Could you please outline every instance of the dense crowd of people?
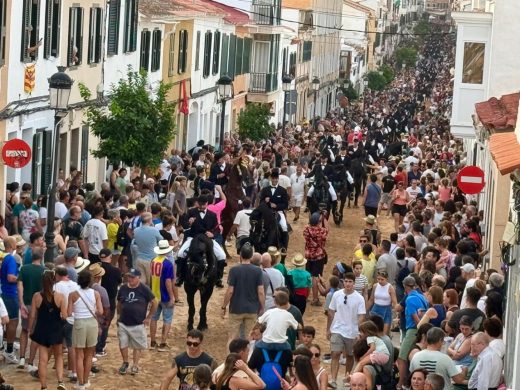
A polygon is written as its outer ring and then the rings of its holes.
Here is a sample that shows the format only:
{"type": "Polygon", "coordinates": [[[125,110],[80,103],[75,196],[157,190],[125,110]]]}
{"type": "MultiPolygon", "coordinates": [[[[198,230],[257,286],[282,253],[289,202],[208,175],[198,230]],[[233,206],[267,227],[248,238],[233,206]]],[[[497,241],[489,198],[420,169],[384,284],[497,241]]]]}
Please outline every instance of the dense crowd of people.
{"type": "Polygon", "coordinates": [[[440,34],[425,38],[416,67],[400,70],[388,90],[365,92],[364,111],[354,105],[334,110],[325,117],[286,126],[284,139],[279,128],[260,143],[228,136],[220,153],[201,140],[191,151],[172,150],[156,171],[112,166],[99,191],[84,182],[80,171],[73,170],[68,178],[60,170],[56,208],[54,263],[43,263],[47,222],[46,195],[31,199],[31,184],[8,184],[5,220],[0,220],[2,247],[0,316],[5,329],[4,359],[30,372],[47,390],[48,362],[53,359],[59,389],[66,389],[66,378],[82,390],[90,386],[89,374],[98,370],[97,360],[105,356],[108,330],[114,321],[122,360],[119,375],[138,375],[143,350],[170,351],[168,342],[176,305],[181,303],[178,288],[187,281],[191,243],[201,234],[212,242],[217,287],[226,288],[220,312],[228,320],[229,354],[220,366],[204,348],[204,323],[194,330],[192,323],[186,337],[186,351],[176,356],[160,385],[166,390],[176,376],[182,389],[269,389],[324,390],[347,386],[354,390],[381,389],[497,389],[503,382],[502,302],[504,278],[500,270],[483,269],[481,225],[485,223],[475,201],[457,188],[456,173],[466,163],[461,143],[450,136],[449,123],[452,85],[449,72],[454,57],[452,36],[440,34]],[[328,260],[327,242],[332,222],[341,225],[344,205],[365,208],[357,245],[333,266],[331,275],[323,274],[328,260]],[[244,164],[251,177],[242,183],[244,195],[226,238],[221,216],[228,203],[228,186],[233,165],[244,164]],[[279,244],[263,247],[253,237],[255,212],[279,226],[279,244]],[[315,343],[317,329],[303,324],[307,303],[324,308],[328,346],[315,343]],[[303,230],[305,246],[286,259],[290,226],[308,213],[309,222],[303,230]],[[234,242],[241,261],[228,270],[227,284],[223,279],[227,248],[234,242]],[[393,219],[392,232],[382,232],[379,225],[384,218],[393,219]],[[22,329],[17,349],[14,344],[19,321],[22,329]],[[392,332],[401,336],[397,347],[392,341],[392,332]],[[338,373],[345,364],[345,378],[338,373]],[[156,335],[162,318],[161,335],[156,335]]]}

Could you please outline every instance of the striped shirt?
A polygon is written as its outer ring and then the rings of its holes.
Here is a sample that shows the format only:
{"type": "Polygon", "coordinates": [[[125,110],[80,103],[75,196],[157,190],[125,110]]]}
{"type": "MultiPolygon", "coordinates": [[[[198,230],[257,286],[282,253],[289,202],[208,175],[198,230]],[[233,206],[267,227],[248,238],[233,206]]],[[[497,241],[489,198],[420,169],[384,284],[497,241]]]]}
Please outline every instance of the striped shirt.
{"type": "Polygon", "coordinates": [[[356,276],[354,289],[359,293],[362,295],[363,295],[363,291],[366,285],[367,287],[368,283],[368,280],[366,276],[362,274],[358,277],[357,278],[356,276]]]}

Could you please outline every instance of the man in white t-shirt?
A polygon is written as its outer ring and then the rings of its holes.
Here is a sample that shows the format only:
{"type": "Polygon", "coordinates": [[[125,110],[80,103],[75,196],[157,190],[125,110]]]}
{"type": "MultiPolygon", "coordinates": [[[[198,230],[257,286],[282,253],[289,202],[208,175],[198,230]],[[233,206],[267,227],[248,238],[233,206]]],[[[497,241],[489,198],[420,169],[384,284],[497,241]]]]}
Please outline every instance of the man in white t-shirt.
{"type": "Polygon", "coordinates": [[[359,324],[363,322],[366,314],[365,301],[362,295],[355,291],[355,275],[352,273],[347,273],[343,279],[344,288],[335,292],[332,298],[329,306],[327,324],[327,337],[331,343],[331,374],[332,378],[331,383],[332,388],[336,388],[336,384],[339,368],[339,359],[342,352],[347,357],[346,366],[346,374],[350,373],[354,364],[353,355],[353,345],[359,335],[359,324]]]}
{"type": "Polygon", "coordinates": [[[93,212],[93,218],[86,223],[83,229],[83,236],[88,248],[88,258],[92,264],[95,263],[100,262],[99,254],[102,249],[107,247],[108,239],[106,224],[101,220],[103,216],[104,211],[101,206],[95,206],[93,212]]]}
{"type": "Polygon", "coordinates": [[[470,287],[474,287],[476,280],[475,273],[475,269],[474,265],[470,263],[465,263],[461,268],[461,275],[466,281],[466,283],[461,300],[460,309],[465,309],[467,306],[467,291],[470,287]]]}
{"type": "Polygon", "coordinates": [[[291,196],[291,181],[289,177],[287,175],[287,166],[285,166],[280,169],[279,179],[278,180],[278,184],[286,190],[288,194],[289,200],[291,196]]]}
{"type": "MultiPolygon", "coordinates": [[[[56,278],[56,283],[54,286],[54,290],[64,295],[64,301],[67,305],[69,293],[80,289],[77,283],[69,279],[68,271],[66,267],[62,266],[57,266],[55,270],[56,278]]],[[[75,350],[72,346],[72,333],[74,321],[74,317],[67,317],[63,328],[64,338],[68,353],[68,359],[69,379],[77,378],[75,366],[75,350]]]]}
{"type": "Polygon", "coordinates": [[[417,185],[417,180],[413,180],[412,179],[411,184],[407,189],[406,187],[406,191],[410,196],[411,200],[415,200],[417,197],[417,196],[421,191],[419,187],[417,185]]]}
{"type": "Polygon", "coordinates": [[[285,280],[283,274],[279,270],[272,267],[272,259],[270,254],[266,252],[262,256],[261,261],[261,265],[264,273],[265,303],[265,310],[275,307],[275,301],[274,296],[277,288],[285,286],[285,280]]]}
{"type": "Polygon", "coordinates": [[[404,159],[404,161],[406,165],[406,169],[409,170],[412,164],[416,164],[420,161],[414,156],[414,152],[410,150],[409,155],[409,156],[404,159]]]}
{"type": "Polygon", "coordinates": [[[236,231],[237,235],[236,244],[237,254],[240,254],[240,250],[244,244],[249,240],[250,229],[251,227],[250,222],[251,206],[251,202],[250,198],[246,197],[242,202],[243,210],[238,211],[235,217],[233,224],[229,233],[227,237],[231,237],[236,231]]]}

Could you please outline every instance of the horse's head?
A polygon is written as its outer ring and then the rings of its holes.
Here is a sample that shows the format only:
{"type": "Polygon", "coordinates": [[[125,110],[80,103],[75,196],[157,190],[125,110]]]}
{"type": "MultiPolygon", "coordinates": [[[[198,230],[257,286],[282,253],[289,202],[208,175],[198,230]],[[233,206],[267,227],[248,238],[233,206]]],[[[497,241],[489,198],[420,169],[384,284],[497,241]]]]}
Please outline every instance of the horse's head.
{"type": "Polygon", "coordinates": [[[204,234],[200,234],[194,238],[190,244],[190,247],[188,253],[188,279],[195,284],[202,285],[206,284],[211,274],[215,267],[215,261],[213,251],[213,241],[204,234]]]}

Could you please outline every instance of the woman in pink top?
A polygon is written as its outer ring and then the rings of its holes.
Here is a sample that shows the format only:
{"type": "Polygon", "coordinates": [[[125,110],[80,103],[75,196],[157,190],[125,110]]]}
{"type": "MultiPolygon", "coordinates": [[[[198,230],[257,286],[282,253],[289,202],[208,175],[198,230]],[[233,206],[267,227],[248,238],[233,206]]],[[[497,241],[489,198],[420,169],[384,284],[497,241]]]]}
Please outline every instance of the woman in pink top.
{"type": "MultiPolygon", "coordinates": [[[[222,233],[221,216],[222,212],[226,206],[227,199],[220,185],[215,185],[215,191],[219,193],[220,199],[217,203],[214,203],[214,194],[207,194],[211,197],[209,200],[207,209],[215,213],[216,214],[220,233],[222,233]]],[[[217,235],[216,234],[214,238],[220,245],[224,245],[223,238],[221,234],[217,235]]]]}
{"type": "Polygon", "coordinates": [[[449,185],[449,181],[447,178],[443,178],[440,185],[438,189],[439,196],[439,200],[441,200],[444,202],[446,202],[451,199],[451,195],[452,189],[449,185]]]}
{"type": "Polygon", "coordinates": [[[407,205],[410,200],[410,196],[404,188],[404,184],[401,180],[397,184],[397,188],[393,190],[392,195],[393,206],[392,207],[392,212],[394,219],[395,231],[399,231],[399,226],[403,223],[405,214],[407,213],[407,205]]]}

